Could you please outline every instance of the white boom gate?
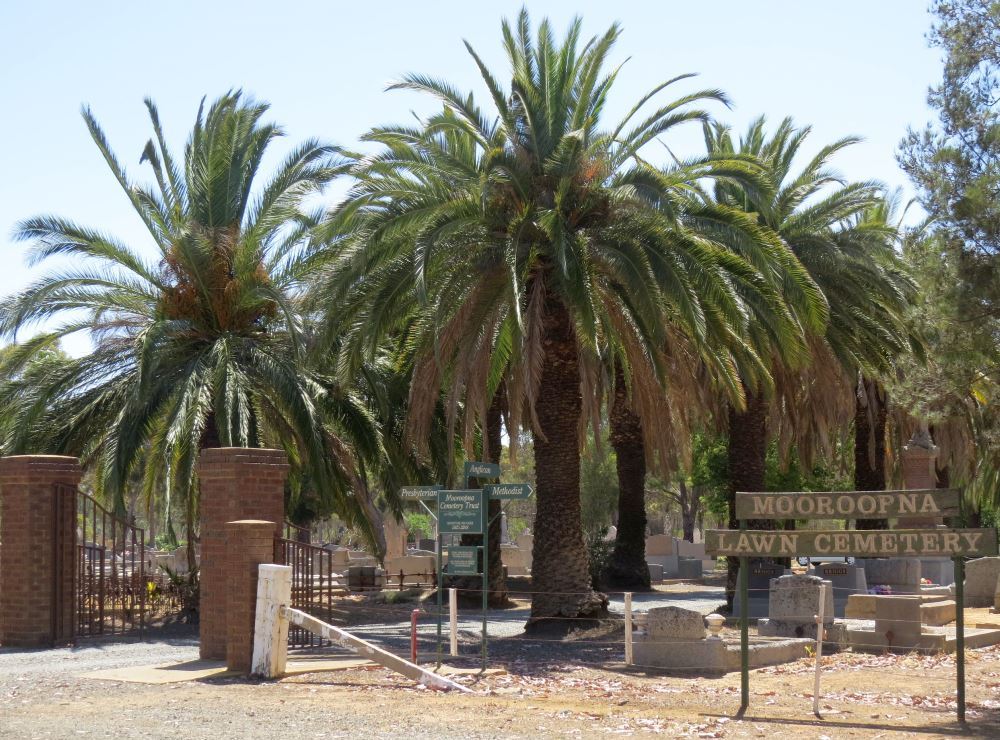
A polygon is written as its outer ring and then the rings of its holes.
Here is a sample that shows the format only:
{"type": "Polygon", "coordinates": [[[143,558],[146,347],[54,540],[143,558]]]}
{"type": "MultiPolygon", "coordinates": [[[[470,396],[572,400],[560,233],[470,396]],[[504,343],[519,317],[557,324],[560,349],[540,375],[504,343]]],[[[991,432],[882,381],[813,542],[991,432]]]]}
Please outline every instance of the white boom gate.
{"type": "Polygon", "coordinates": [[[251,674],[269,678],[278,678],[284,673],[287,659],[287,632],[289,624],[302,628],[417,682],[432,688],[473,693],[469,688],[399,657],[338,627],[329,624],[300,610],[288,606],[291,596],[291,567],[263,564],[259,568],[252,666],[251,674]]]}

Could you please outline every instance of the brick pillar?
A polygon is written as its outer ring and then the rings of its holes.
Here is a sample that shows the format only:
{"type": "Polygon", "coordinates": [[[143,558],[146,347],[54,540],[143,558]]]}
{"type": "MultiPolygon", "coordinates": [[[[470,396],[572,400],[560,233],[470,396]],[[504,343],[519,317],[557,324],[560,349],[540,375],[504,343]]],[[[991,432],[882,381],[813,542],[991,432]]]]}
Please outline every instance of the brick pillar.
{"type": "Polygon", "coordinates": [[[254,520],[231,521],[227,525],[226,561],[225,566],[227,585],[226,627],[227,631],[226,650],[227,669],[246,674],[250,673],[255,619],[258,568],[260,564],[273,562],[274,522],[254,520]]]}
{"type": "MultiPolygon", "coordinates": [[[[914,434],[903,448],[901,457],[904,488],[908,490],[935,489],[937,481],[935,464],[939,449],[934,445],[928,430],[920,430],[914,434]]],[[[897,526],[901,528],[914,528],[931,527],[943,524],[943,517],[918,517],[899,518],[897,526]]]]}
{"type": "Polygon", "coordinates": [[[203,659],[225,660],[227,655],[226,603],[227,599],[226,550],[227,523],[240,520],[260,520],[272,523],[272,536],[279,535],[284,516],[284,485],[289,465],[285,453],[279,450],[234,448],[210,448],[202,451],[199,464],[201,544],[200,589],[200,654],[203,659]]]}
{"type": "Polygon", "coordinates": [[[0,458],[0,542],[4,543],[0,562],[0,644],[6,647],[51,647],[72,642],[74,637],[74,588],[76,541],[75,511],[77,486],[82,475],[77,458],[64,456],[27,455],[0,458]],[[70,490],[58,490],[56,484],[70,485],[70,490]]]}

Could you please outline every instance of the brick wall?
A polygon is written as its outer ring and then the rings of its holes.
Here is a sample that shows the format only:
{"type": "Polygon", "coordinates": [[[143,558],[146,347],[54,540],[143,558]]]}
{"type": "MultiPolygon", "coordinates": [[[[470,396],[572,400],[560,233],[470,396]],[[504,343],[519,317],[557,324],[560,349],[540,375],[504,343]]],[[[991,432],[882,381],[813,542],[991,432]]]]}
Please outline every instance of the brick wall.
{"type": "Polygon", "coordinates": [[[279,534],[284,517],[284,485],[288,469],[286,454],[279,450],[232,448],[213,448],[202,451],[199,463],[201,539],[200,652],[202,658],[224,660],[227,656],[227,582],[226,551],[227,523],[240,520],[258,520],[272,523],[272,537],[279,534]]]}
{"type": "Polygon", "coordinates": [[[273,559],[274,522],[251,520],[244,520],[227,523],[226,568],[227,607],[226,616],[227,635],[226,652],[227,669],[249,674],[251,666],[256,605],[258,566],[264,563],[271,563],[273,559]]]}
{"type": "Polygon", "coordinates": [[[33,455],[0,458],[0,539],[3,543],[3,556],[0,560],[0,644],[10,647],[47,647],[71,643],[74,636],[75,518],[76,488],[81,476],[78,460],[74,457],[33,455]],[[55,484],[67,484],[71,489],[58,490],[55,484]]]}

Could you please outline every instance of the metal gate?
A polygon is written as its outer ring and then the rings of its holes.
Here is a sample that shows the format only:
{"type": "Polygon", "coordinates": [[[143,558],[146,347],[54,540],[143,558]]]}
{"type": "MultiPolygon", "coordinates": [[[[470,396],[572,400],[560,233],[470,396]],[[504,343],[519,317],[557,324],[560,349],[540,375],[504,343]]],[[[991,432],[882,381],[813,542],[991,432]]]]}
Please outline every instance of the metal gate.
{"type": "MultiPolygon", "coordinates": [[[[334,623],[341,612],[334,605],[334,599],[349,592],[342,566],[335,565],[332,551],[302,541],[284,538],[275,538],[275,562],[292,567],[291,606],[329,623],[334,623]]],[[[290,627],[288,637],[289,647],[306,647],[323,645],[329,642],[300,627],[290,627]]]]}
{"type": "Polygon", "coordinates": [[[66,486],[74,491],[76,504],[77,540],[75,631],[77,637],[137,633],[141,639],[145,626],[148,583],[146,572],[145,531],[125,519],[115,516],[89,495],[72,487],[66,486]]]}

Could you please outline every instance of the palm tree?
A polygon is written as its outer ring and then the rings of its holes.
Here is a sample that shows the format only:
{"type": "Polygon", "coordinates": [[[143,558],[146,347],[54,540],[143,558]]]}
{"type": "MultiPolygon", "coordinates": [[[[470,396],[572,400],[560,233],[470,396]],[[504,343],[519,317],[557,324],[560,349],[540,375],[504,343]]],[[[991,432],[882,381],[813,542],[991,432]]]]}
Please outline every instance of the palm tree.
{"type": "MultiPolygon", "coordinates": [[[[674,182],[641,160],[638,150],[675,125],[708,117],[695,103],[726,100],[718,90],[705,90],[668,102],[632,126],[642,106],[676,80],[655,87],[614,129],[599,129],[604,104],[617,74],[601,71],[620,31],[617,26],[581,45],[581,21],[575,20],[560,44],[545,20],[534,37],[524,10],[515,23],[502,26],[511,82],[506,90],[468,44],[494,108],[495,119],[484,114],[473,99],[444,82],[413,74],[394,86],[429,93],[447,109],[414,128],[377,128],[368,138],[385,145],[380,153],[360,159],[354,173],[359,181],[345,204],[330,218],[338,234],[349,227],[351,236],[317,292],[330,305],[349,305],[355,320],[345,330],[355,348],[344,356],[358,358],[380,338],[397,331],[414,364],[410,409],[410,437],[419,446],[427,420],[444,392],[451,426],[461,418],[467,437],[485,428],[485,415],[501,384],[505,390],[507,424],[512,440],[523,423],[533,430],[537,490],[533,578],[535,591],[530,624],[602,614],[607,599],[592,589],[580,516],[580,439],[589,419],[600,418],[601,352],[607,347],[638,378],[663,382],[663,347],[668,345],[665,316],[697,337],[740,313],[729,279],[753,281],[753,269],[659,210],[674,182]],[[710,313],[701,303],[702,294],[717,297],[710,313]]],[[[657,394],[647,387],[635,394],[645,418],[655,417],[657,394]]]]}
{"type": "Polygon", "coordinates": [[[135,184],[127,175],[89,108],[82,113],[92,137],[151,238],[155,259],[101,231],[54,216],[41,216],[21,222],[14,236],[32,244],[31,259],[36,264],[61,255],[74,259],[0,304],[0,331],[6,338],[39,323],[43,330],[4,358],[4,376],[14,373],[68,333],[87,330],[95,346],[91,354],[45,365],[32,395],[15,403],[19,421],[4,441],[6,451],[49,451],[80,455],[95,474],[96,486],[121,505],[130,474],[142,465],[147,494],[169,481],[175,493],[187,499],[189,547],[193,548],[194,482],[199,450],[210,446],[281,446],[322,497],[375,537],[352,491],[358,462],[343,435],[358,433],[320,412],[331,403],[330,392],[304,365],[306,326],[299,299],[300,286],[312,263],[306,248],[313,220],[303,212],[304,203],[339,172],[333,148],[311,139],[294,148],[266,182],[261,182],[261,161],[282,129],[263,120],[269,106],[232,91],[199,110],[180,163],[167,147],[155,104],[146,102],[154,133],[139,162],[148,164],[156,185],[135,184]]]}
{"type": "MultiPolygon", "coordinates": [[[[821,290],[829,307],[829,321],[821,327],[805,326],[805,357],[789,357],[785,347],[758,333],[753,342],[763,356],[773,356],[774,398],[759,392],[749,393],[746,411],[730,409],[729,424],[731,492],[764,490],[764,465],[768,432],[780,440],[785,451],[794,445],[807,466],[815,453],[829,451],[829,429],[846,426],[854,412],[852,397],[858,371],[875,376],[889,372],[893,357],[904,351],[907,343],[902,324],[903,311],[913,287],[892,247],[895,231],[886,221],[875,216],[883,201],[881,186],[872,182],[846,183],[827,166],[831,156],[858,140],[848,137],[823,147],[798,173],[792,170],[810,128],[797,129],[786,118],[768,139],[763,117],[752,123],[737,147],[725,126],[705,129],[709,150],[721,155],[740,153],[758,158],[771,185],[752,192],[727,182],[716,185],[715,200],[757,215],[758,221],[778,234],[821,290]],[[768,415],[776,417],[769,430],[768,415]]],[[[731,566],[730,582],[736,574],[731,566]]]]}

